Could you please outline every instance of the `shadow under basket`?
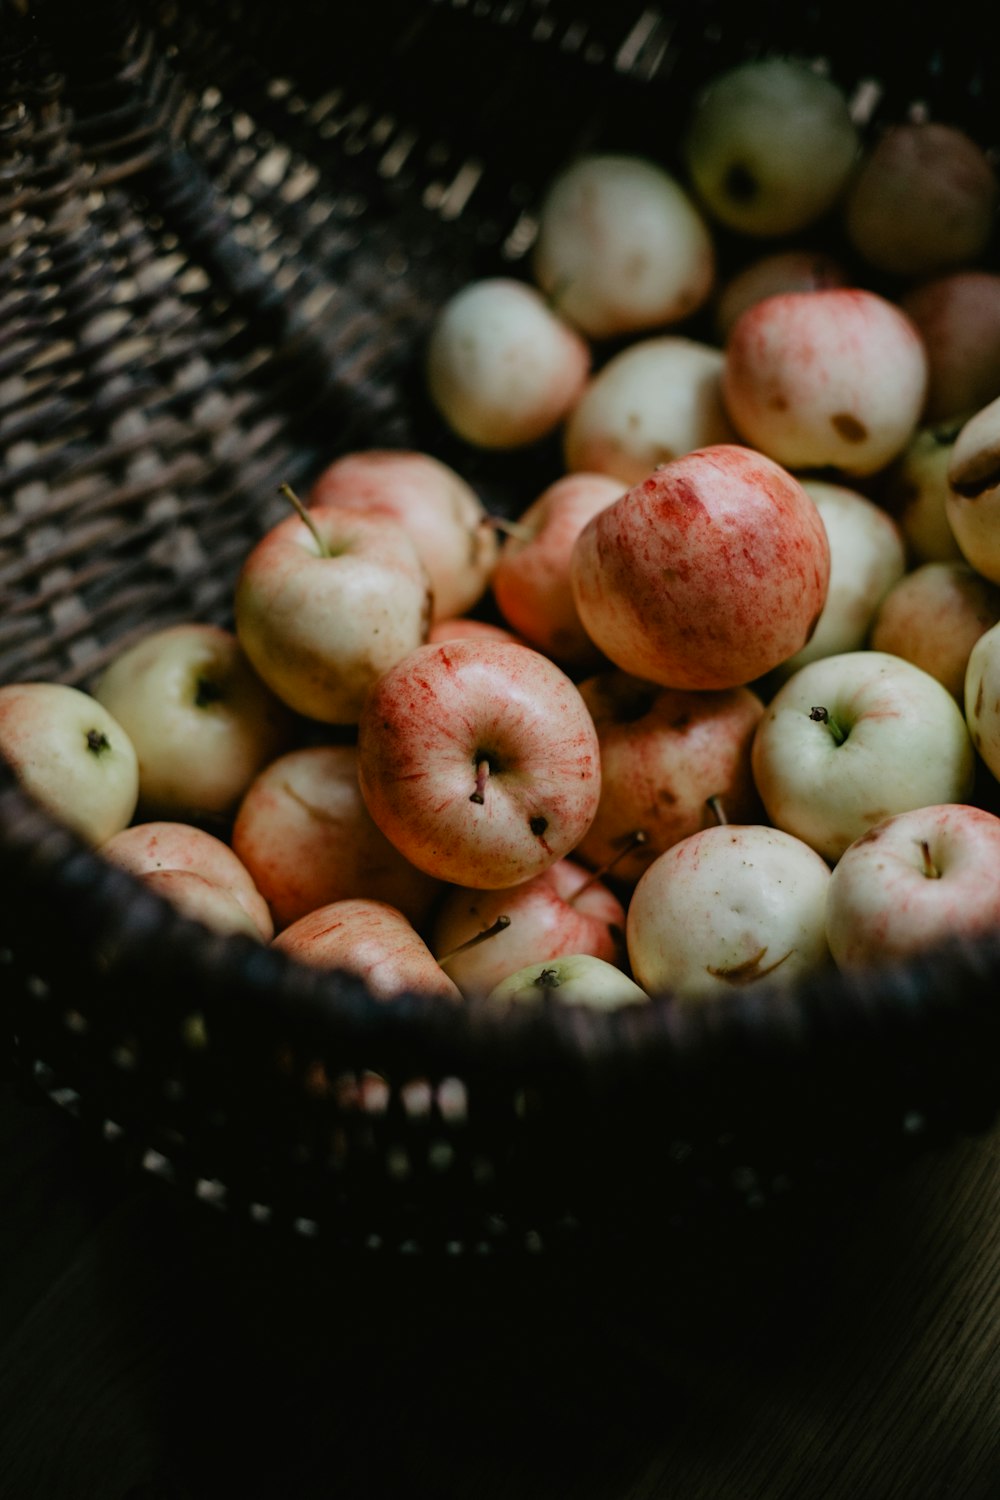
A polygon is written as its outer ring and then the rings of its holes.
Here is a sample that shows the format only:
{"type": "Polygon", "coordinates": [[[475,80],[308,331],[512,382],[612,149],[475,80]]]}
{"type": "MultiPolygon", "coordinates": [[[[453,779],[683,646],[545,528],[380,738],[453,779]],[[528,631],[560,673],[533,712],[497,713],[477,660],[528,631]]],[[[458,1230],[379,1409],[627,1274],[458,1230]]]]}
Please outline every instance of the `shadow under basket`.
{"type": "MultiPolygon", "coordinates": [[[[555,443],[500,456],[469,449],[443,427],[424,394],[420,353],[435,309],[474,275],[525,275],[539,193],[559,165],[581,149],[639,150],[678,172],[676,138],[695,89],[723,66],[772,50],[824,61],[869,131],[919,110],[963,126],[990,148],[997,138],[975,34],[951,27],[947,52],[911,19],[901,39],[851,7],[546,3],[542,0],[367,0],[365,5],[188,0],[150,6],[0,3],[0,682],[47,678],[87,688],[122,645],[159,626],[197,618],[229,626],[235,572],[260,534],[284,512],[278,482],[305,483],[338,453],[367,446],[424,448],[460,470],[496,512],[521,508],[560,472],[555,443]]],[[[230,1211],[349,1246],[511,1252],[565,1245],[628,1244],[873,1180],[920,1148],[989,1127],[1000,1101],[1000,939],[939,949],[908,967],[736,993],[710,1008],[682,1009],[668,998],[608,1016],[549,1006],[508,1019],[415,998],[379,1005],[355,979],[309,971],[246,939],[216,937],[107,864],[27,798],[0,762],[0,1051],[32,1090],[41,1089],[138,1163],[230,1211]]],[[[720,238],[720,257],[748,255],[720,238]]]]}

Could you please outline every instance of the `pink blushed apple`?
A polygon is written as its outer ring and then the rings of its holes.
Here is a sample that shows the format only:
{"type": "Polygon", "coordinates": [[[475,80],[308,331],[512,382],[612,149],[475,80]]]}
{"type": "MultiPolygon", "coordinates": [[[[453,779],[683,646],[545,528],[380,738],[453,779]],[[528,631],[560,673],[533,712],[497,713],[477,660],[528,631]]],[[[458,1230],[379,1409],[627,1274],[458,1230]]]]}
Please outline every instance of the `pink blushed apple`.
{"type": "Polygon", "coordinates": [[[981,636],[1000,621],[1000,587],[983,578],[964,562],[926,563],[903,576],[886,595],[873,622],[869,642],[872,649],[903,657],[937,678],[961,705],[964,700],[964,689],[970,652],[981,636]]]}
{"type": "Polygon", "coordinates": [[[266,902],[247,867],[230,846],[205,830],[183,822],[155,821],[136,824],[117,833],[100,846],[100,854],[112,863],[139,877],[166,871],[193,873],[229,893],[251,918],[262,939],[268,941],[273,935],[273,922],[266,902]]]}
{"type": "Polygon", "coordinates": [[[462,1001],[461,992],[435,961],[425,943],[402,914],[387,903],[367,899],[342,900],[312,911],[284,929],[274,940],[272,946],[307,966],[349,972],[363,979],[369,990],[379,999],[390,1000],[408,992],[439,996],[452,1001],[462,1001]]]}
{"type": "Polygon", "coordinates": [[[831,951],[839,968],[871,967],[908,959],[939,942],[954,939],[973,939],[1000,931],[1000,818],[979,808],[963,804],[934,805],[899,814],[875,826],[845,851],[831,877],[827,906],[827,929],[831,951]]]}
{"type": "Polygon", "coordinates": [[[600,792],[600,766],[596,731],[577,688],[560,668],[530,647],[498,642],[462,640],[420,647],[384,674],[369,693],[358,727],[358,769],[362,793],[377,826],[414,865],[441,879],[478,888],[503,888],[527,879],[566,855],[582,836],[594,816],[600,792]]]}
{"type": "Polygon", "coordinates": [[[611,661],[630,674],[665,686],[699,690],[743,686],[764,674],[806,644],[822,610],[828,588],[830,553],[825,528],[815,505],[796,478],[771,459],[744,447],[725,444],[699,450],[659,469],[589,521],[574,546],[571,577],[577,609],[588,634],[611,661]]]}
{"type": "Polygon", "coordinates": [[[464,994],[485,993],[524,965],[571,954],[587,953],[613,964],[622,960],[625,913],[621,900],[577,862],[565,858],[524,883],[506,890],[455,889],[446,894],[435,921],[431,947],[464,994]],[[499,918],[507,918],[510,924],[483,941],[456,953],[468,941],[492,928],[499,918]]]}

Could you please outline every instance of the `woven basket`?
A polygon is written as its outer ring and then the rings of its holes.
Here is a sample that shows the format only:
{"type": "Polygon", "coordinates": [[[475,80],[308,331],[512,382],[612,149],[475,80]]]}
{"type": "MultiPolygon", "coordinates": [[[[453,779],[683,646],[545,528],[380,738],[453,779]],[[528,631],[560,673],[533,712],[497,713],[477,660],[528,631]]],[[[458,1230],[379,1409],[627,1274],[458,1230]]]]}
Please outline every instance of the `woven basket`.
{"type": "MultiPolygon", "coordinates": [[[[581,148],[637,149],[676,170],[676,132],[700,81],[740,58],[772,49],[824,60],[874,128],[918,108],[963,126],[989,147],[999,138],[974,35],[957,28],[946,52],[911,19],[901,39],[848,9],[785,6],[589,4],[560,0],[366,0],[366,4],[184,0],[158,5],[0,2],[0,682],[45,678],[87,687],[121,646],[157,626],[196,618],[228,625],[236,569],[261,532],[283,513],[277,483],[304,484],[337,453],[370,445],[425,448],[463,472],[496,511],[521,507],[559,471],[554,445],[497,457],[467,449],[444,429],[424,396],[420,351],[436,307],[475,274],[521,274],[539,194],[556,167],[581,148]]],[[[505,1020],[416,998],[380,1006],[356,980],[306,970],[247,940],[214,936],[108,865],[26,798],[0,762],[0,1051],[30,1088],[45,1091],[134,1160],[231,1211],[354,1246],[512,1251],[564,1243],[657,1243],[667,1230],[726,1221],[749,1208],[876,1177],[915,1149],[988,1126],[1000,1101],[1000,941],[940,949],[910,968],[740,994],[693,1014],[668,999],[604,1018],[557,1008],[505,1020]]]]}

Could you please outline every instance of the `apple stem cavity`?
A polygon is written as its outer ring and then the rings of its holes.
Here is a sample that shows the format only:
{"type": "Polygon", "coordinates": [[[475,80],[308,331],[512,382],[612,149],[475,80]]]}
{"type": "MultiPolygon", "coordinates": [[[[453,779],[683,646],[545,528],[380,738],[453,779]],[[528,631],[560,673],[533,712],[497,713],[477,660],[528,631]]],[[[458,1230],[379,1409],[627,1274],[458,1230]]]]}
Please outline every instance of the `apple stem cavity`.
{"type": "Polygon", "coordinates": [[[941,872],[936,865],[932,857],[928,840],[920,840],[919,845],[921,852],[923,873],[927,879],[937,879],[941,877],[941,872]]]}
{"type": "Polygon", "coordinates": [[[481,758],[477,764],[475,789],[468,800],[473,803],[483,806],[485,799],[485,790],[490,772],[490,764],[488,758],[481,758]]]}
{"type": "Polygon", "coordinates": [[[312,517],[303,503],[287,482],[283,482],[278,488],[278,493],[283,495],[291,504],[310,532],[316,544],[320,556],[329,559],[332,555],[329,548],[321,536],[312,517]]]}
{"type": "Polygon", "coordinates": [[[453,959],[495,936],[509,927],[511,923],[510,915],[500,914],[489,928],[484,929],[456,947],[447,954],[437,960],[439,967],[443,967],[453,959]]]}
{"type": "Polygon", "coordinates": [[[566,906],[573,907],[581,896],[609,874],[619,862],[636,849],[646,844],[649,836],[641,829],[633,831],[619,851],[588,877],[566,901],[566,906]]]}
{"type": "Polygon", "coordinates": [[[828,729],[837,746],[843,744],[847,738],[847,734],[829,714],[828,710],[822,706],[816,706],[811,709],[809,716],[811,720],[824,724],[828,729]]]}
{"type": "Polygon", "coordinates": [[[224,693],[219,684],[200,675],[197,680],[194,703],[198,708],[208,707],[223,700],[224,693]]]}
{"type": "Polygon", "coordinates": [[[86,741],[88,750],[97,756],[101,755],[110,750],[110,743],[107,737],[102,731],[92,729],[87,732],[86,741]]]}
{"type": "Polygon", "coordinates": [[[553,968],[542,968],[533,981],[534,986],[543,990],[550,990],[559,987],[561,983],[557,970],[553,968]]]}

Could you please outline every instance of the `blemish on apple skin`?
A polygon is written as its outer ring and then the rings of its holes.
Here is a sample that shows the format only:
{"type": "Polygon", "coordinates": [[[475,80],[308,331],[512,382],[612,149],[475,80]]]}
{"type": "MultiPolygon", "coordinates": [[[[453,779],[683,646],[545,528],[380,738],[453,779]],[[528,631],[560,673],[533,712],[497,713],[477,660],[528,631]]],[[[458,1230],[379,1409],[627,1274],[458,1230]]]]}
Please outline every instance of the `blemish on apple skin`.
{"type": "Polygon", "coordinates": [[[768,949],[765,944],[757,953],[741,963],[726,967],[716,967],[706,964],[706,971],[711,975],[733,985],[742,985],[754,982],[772,973],[791,956],[795,949],[789,950],[772,964],[762,967],[761,962],[768,949]]]}
{"type": "Polygon", "coordinates": [[[979,717],[982,711],[984,695],[984,680],[981,679],[979,684],[974,709],[974,716],[979,717]]]}
{"type": "Polygon", "coordinates": [[[549,826],[548,819],[542,815],[534,815],[529,820],[529,827],[532,834],[537,837],[541,838],[544,834],[549,826]]]}
{"type": "Polygon", "coordinates": [[[864,424],[851,413],[842,412],[831,415],[830,422],[835,430],[846,442],[855,443],[860,443],[866,440],[869,435],[868,430],[864,424]]]}

